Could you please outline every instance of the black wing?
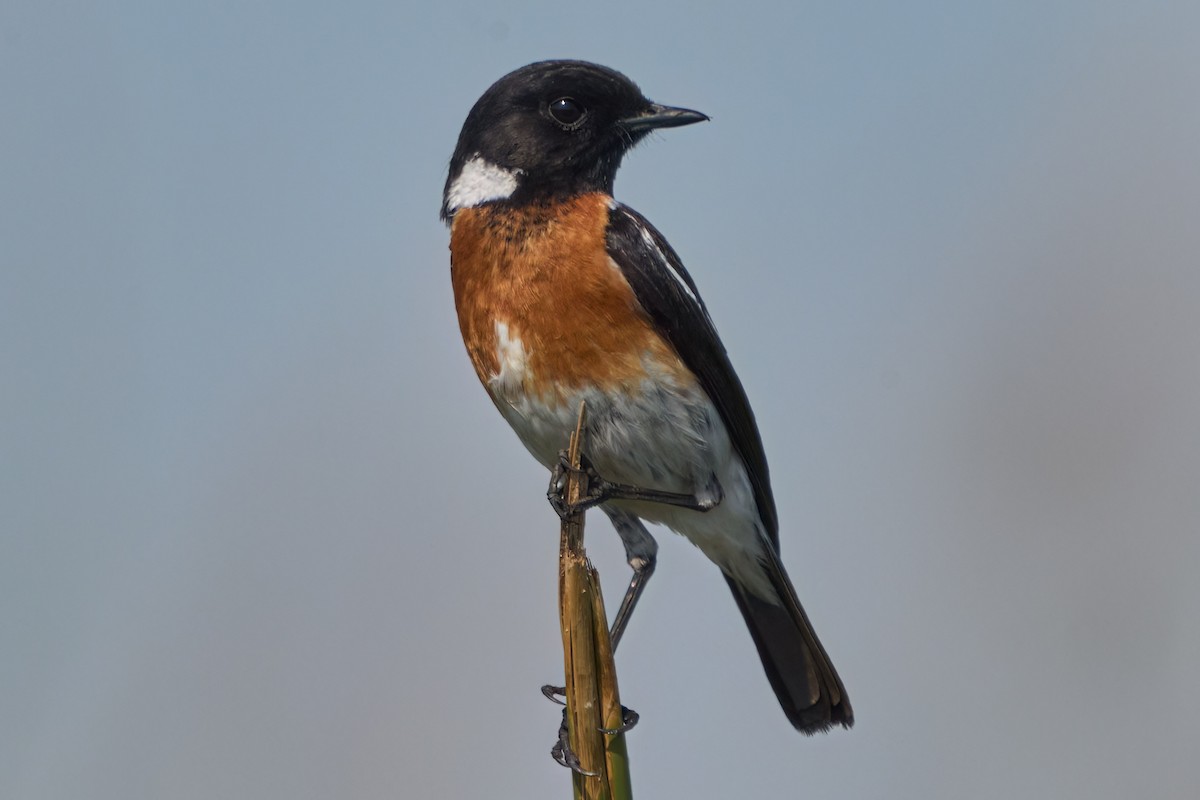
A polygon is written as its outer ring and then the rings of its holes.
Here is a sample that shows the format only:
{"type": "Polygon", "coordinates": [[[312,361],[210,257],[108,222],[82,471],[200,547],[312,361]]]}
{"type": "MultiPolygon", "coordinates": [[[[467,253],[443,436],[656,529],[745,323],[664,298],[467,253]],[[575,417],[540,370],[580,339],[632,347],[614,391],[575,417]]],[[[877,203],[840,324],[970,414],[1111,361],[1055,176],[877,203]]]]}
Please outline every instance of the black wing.
{"type": "Polygon", "coordinates": [[[762,441],[747,397],[694,283],[677,255],[662,235],[640,213],[616,203],[610,214],[606,243],[609,255],[621,270],[640,304],[686,365],[697,377],[717,409],[748,472],[761,519],[773,544],[778,548],[778,523],[762,441]]]}

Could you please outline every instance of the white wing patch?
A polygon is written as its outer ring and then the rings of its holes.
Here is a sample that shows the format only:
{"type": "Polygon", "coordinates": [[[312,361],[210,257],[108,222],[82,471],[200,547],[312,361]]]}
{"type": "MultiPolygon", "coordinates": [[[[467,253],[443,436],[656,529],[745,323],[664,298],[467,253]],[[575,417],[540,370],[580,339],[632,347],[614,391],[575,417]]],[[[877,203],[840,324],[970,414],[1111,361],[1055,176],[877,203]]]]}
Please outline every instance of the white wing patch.
{"type": "Polygon", "coordinates": [[[658,246],[649,230],[639,225],[639,230],[644,243],[649,251],[653,254],[663,268],[677,283],[690,298],[699,306],[700,302],[696,294],[678,271],[673,266],[658,246]]]}
{"type": "Polygon", "coordinates": [[[517,189],[520,170],[507,170],[477,155],[465,163],[446,193],[446,212],[452,214],[459,209],[477,206],[488,201],[509,198],[517,189]]]}

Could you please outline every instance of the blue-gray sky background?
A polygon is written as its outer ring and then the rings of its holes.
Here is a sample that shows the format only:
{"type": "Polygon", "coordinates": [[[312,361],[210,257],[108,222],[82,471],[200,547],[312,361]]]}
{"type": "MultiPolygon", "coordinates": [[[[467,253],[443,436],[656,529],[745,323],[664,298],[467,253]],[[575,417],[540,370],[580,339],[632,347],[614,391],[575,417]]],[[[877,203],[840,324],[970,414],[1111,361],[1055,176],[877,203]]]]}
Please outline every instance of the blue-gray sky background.
{"type": "MultiPolygon", "coordinates": [[[[811,740],[795,735],[777,708],[723,580],[687,542],[663,533],[660,567],[619,654],[624,699],[644,716],[630,740],[636,791],[643,797],[1191,798],[1200,793],[1200,411],[1200,64],[1195,3],[913,3],[98,3],[9,0],[0,9],[0,753],[0,797],[16,799],[567,797],[568,776],[547,757],[558,719],[537,688],[562,673],[555,613],[556,520],[542,497],[546,480],[477,387],[456,330],[439,202],[446,162],[469,105],[499,75],[541,57],[585,57],[625,71],[654,99],[708,111],[713,122],[656,136],[627,159],[616,192],[668,235],[698,282],[757,409],[779,500],[785,562],[854,699],[858,728],[811,740]]],[[[614,601],[627,575],[608,522],[593,516],[588,539],[614,601]]]]}

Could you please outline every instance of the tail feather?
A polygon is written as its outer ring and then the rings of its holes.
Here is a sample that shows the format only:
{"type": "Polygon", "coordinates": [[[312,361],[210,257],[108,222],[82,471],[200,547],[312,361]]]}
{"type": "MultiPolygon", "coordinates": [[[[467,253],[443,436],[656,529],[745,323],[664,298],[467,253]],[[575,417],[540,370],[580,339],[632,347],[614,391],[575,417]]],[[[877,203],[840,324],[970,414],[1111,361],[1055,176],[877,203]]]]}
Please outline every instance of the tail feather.
{"type": "Polygon", "coordinates": [[[775,604],[750,593],[727,575],[728,582],[760,655],[765,671],[786,716],[795,728],[806,734],[825,731],[837,724],[847,728],[853,726],[853,712],[843,685],[826,652],[817,637],[776,554],[772,550],[764,567],[782,604],[775,604]]]}

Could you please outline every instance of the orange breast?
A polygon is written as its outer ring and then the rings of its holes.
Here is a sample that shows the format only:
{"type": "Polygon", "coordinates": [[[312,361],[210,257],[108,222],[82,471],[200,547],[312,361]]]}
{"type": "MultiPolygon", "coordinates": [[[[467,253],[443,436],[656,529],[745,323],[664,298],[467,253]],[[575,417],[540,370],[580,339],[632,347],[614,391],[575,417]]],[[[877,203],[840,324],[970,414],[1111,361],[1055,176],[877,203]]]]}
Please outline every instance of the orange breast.
{"type": "Polygon", "coordinates": [[[516,208],[489,206],[459,210],[454,219],[451,238],[452,279],[460,327],[471,360],[479,377],[494,395],[516,393],[551,403],[579,390],[590,386],[605,391],[632,391],[653,371],[656,379],[691,383],[690,375],[667,343],[656,332],[617,267],[609,259],[604,246],[610,199],[600,194],[586,194],[557,205],[516,208]]]}

